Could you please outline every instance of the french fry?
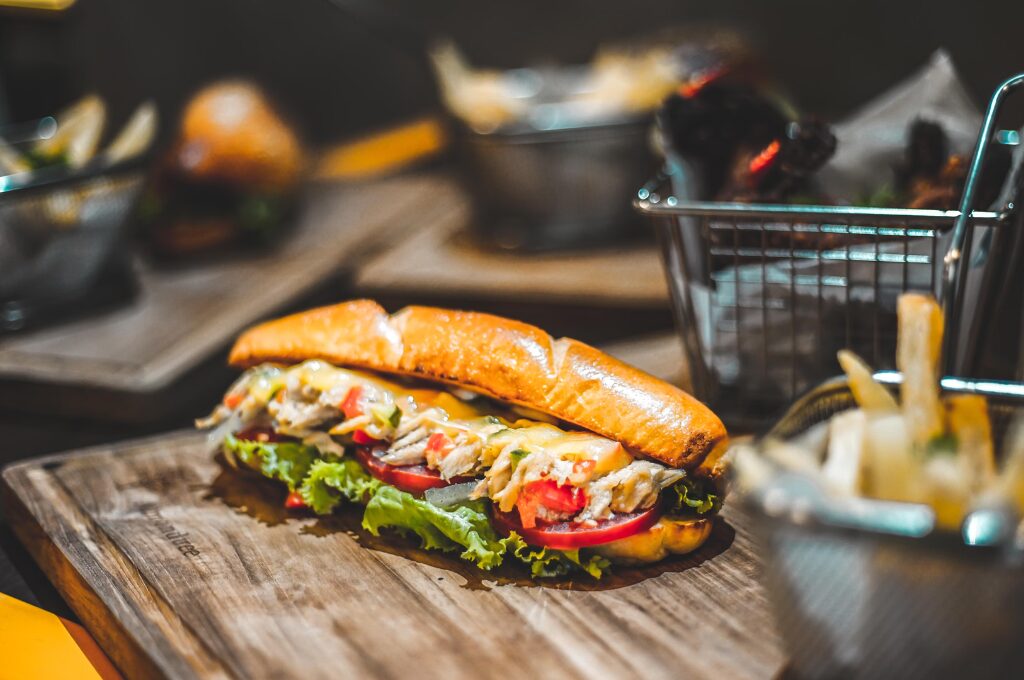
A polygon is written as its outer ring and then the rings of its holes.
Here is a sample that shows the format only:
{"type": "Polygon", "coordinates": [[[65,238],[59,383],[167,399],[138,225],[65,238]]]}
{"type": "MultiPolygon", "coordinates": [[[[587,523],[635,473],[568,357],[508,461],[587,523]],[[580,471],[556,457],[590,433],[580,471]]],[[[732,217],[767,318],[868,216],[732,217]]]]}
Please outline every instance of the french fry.
{"type": "Polygon", "coordinates": [[[863,410],[853,409],[834,416],[829,422],[829,440],[827,454],[822,470],[826,483],[833,491],[846,495],[856,495],[862,492],[865,433],[867,415],[863,410]]]}
{"type": "Polygon", "coordinates": [[[35,151],[42,156],[53,156],[66,153],[67,163],[73,168],[83,167],[95,154],[106,120],[106,108],[102,99],[95,95],[88,95],[57,115],[58,129],[51,138],[38,141],[35,145],[35,151]]]}
{"type": "Polygon", "coordinates": [[[917,294],[904,294],[899,298],[897,309],[898,317],[897,366],[903,375],[901,390],[902,409],[913,444],[922,451],[931,439],[943,434],[943,411],[940,399],[940,390],[938,368],[942,341],[943,315],[937,303],[929,296],[917,294]]]}
{"type": "Polygon", "coordinates": [[[962,521],[970,506],[971,490],[963,459],[955,455],[940,455],[932,455],[924,464],[923,475],[927,491],[927,501],[934,509],[938,526],[951,530],[959,530],[962,521]]]}
{"type": "Polygon", "coordinates": [[[874,412],[899,412],[899,406],[891,392],[873,378],[873,372],[869,365],[853,352],[846,350],[840,350],[837,354],[838,362],[847,376],[850,388],[857,403],[864,410],[874,412]]]}
{"type": "Polygon", "coordinates": [[[764,446],[765,457],[777,465],[789,471],[801,473],[814,477],[820,473],[820,461],[813,452],[797,444],[777,439],[770,439],[765,441],[764,446]]]}
{"type": "Polygon", "coordinates": [[[139,106],[117,136],[105,151],[107,157],[110,162],[119,162],[136,156],[144,152],[151,144],[156,135],[158,118],[156,106],[151,100],[139,106]]]}
{"type": "Polygon", "coordinates": [[[957,453],[972,491],[977,492],[989,486],[995,479],[995,462],[991,426],[986,399],[980,395],[955,395],[945,398],[946,416],[949,429],[957,444],[957,453]]]}
{"type": "Polygon", "coordinates": [[[865,494],[878,499],[909,502],[924,502],[924,492],[921,486],[921,460],[914,453],[906,422],[902,414],[892,413],[872,416],[866,425],[865,436],[865,458],[863,480],[865,494]]]}
{"type": "Polygon", "coordinates": [[[5,140],[0,137],[0,175],[11,175],[31,171],[31,166],[21,153],[16,150],[5,140]]]}
{"type": "Polygon", "coordinates": [[[827,450],[829,436],[828,427],[828,421],[814,424],[802,433],[794,437],[790,442],[805,449],[816,458],[819,464],[824,460],[827,450]]]}
{"type": "Polygon", "coordinates": [[[1024,516],[1024,420],[1018,419],[1013,425],[1006,439],[1004,460],[995,487],[997,493],[1010,500],[1016,505],[1019,512],[1024,516]]]}

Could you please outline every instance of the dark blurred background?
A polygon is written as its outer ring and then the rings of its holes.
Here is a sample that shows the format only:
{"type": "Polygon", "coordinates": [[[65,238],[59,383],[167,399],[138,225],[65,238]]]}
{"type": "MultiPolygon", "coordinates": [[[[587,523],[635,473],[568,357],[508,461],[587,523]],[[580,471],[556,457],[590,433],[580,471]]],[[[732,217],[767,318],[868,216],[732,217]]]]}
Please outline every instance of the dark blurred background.
{"type": "Polygon", "coordinates": [[[999,81],[1024,62],[1020,31],[1024,21],[1024,2],[971,3],[948,0],[925,2],[842,1],[838,2],[725,0],[713,2],[574,0],[520,0],[511,4],[463,1],[295,0],[286,3],[245,0],[80,0],[65,12],[53,13],[0,9],[0,119],[23,120],[51,113],[86,91],[100,91],[108,101],[114,124],[125,118],[142,98],[155,97],[162,115],[175,117],[189,94],[202,84],[220,77],[242,74],[255,78],[275,97],[314,144],[372,130],[438,107],[432,77],[420,47],[430,37],[451,37],[474,65],[500,67],[587,61],[600,43],[640,36],[662,28],[714,24],[742,30],[766,65],[804,109],[835,118],[912,72],[938,47],[946,47],[979,103],[999,81]]]}

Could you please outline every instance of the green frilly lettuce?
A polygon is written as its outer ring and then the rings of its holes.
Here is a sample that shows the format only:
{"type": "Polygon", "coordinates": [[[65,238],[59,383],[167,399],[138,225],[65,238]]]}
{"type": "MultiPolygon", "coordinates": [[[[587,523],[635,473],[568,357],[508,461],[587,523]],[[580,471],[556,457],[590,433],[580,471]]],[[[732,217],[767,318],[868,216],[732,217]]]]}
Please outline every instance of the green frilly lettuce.
{"type": "Polygon", "coordinates": [[[354,503],[363,503],[381,487],[382,483],[368,474],[360,464],[353,460],[346,459],[337,461],[317,460],[312,466],[299,491],[305,503],[317,514],[329,514],[343,499],[354,503]]]}
{"type": "Polygon", "coordinates": [[[348,459],[326,459],[313,447],[293,442],[258,442],[238,439],[229,435],[224,442],[224,447],[239,460],[269,478],[285,482],[291,491],[297,491],[314,512],[322,515],[331,513],[340,502],[365,503],[362,527],[377,536],[382,528],[388,528],[401,534],[417,536],[423,548],[454,552],[485,570],[500,566],[507,556],[526,564],[534,577],[553,577],[581,571],[599,579],[609,567],[609,561],[597,555],[582,556],[578,550],[567,551],[531,547],[515,532],[501,539],[495,531],[488,514],[488,502],[482,499],[448,508],[441,508],[371,477],[358,462],[348,459]]]}
{"type": "Polygon", "coordinates": [[[502,563],[505,546],[497,537],[486,512],[485,501],[477,501],[459,505],[449,509],[443,509],[391,486],[382,485],[372,497],[367,505],[362,522],[362,527],[372,534],[377,536],[381,527],[389,527],[402,534],[414,534],[419,537],[422,548],[449,551],[461,550],[460,557],[474,562],[481,569],[490,569],[502,563]]]}
{"type": "Polygon", "coordinates": [[[669,491],[669,500],[670,504],[666,509],[666,513],[672,515],[702,515],[718,511],[722,503],[721,495],[717,493],[712,484],[706,480],[687,477],[675,484],[669,491]]]}
{"type": "Polygon", "coordinates": [[[501,540],[508,552],[529,567],[534,577],[551,577],[564,575],[579,570],[585,571],[597,580],[610,568],[610,561],[598,555],[582,557],[579,550],[557,550],[530,546],[516,532],[511,532],[508,537],[501,540]]]}
{"type": "Polygon", "coordinates": [[[306,478],[311,468],[320,455],[315,448],[295,442],[262,442],[239,439],[229,434],[224,441],[223,447],[237,459],[249,467],[257,470],[266,477],[286,483],[290,491],[296,491],[306,478]]]}

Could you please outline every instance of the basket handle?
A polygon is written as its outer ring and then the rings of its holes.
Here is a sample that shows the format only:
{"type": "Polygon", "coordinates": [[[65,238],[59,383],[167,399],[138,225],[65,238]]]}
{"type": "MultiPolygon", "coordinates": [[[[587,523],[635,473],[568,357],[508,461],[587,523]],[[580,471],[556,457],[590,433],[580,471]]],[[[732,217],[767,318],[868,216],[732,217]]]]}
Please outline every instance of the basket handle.
{"type": "Polygon", "coordinates": [[[1011,91],[1024,84],[1024,72],[1006,80],[997,88],[990,99],[972,157],[959,207],[959,213],[954,222],[950,245],[943,262],[942,288],[940,297],[946,319],[942,354],[944,375],[957,375],[956,355],[959,338],[962,298],[967,278],[968,267],[960,266],[969,260],[973,232],[972,215],[976,194],[989,144],[1003,101],[1011,91]]]}

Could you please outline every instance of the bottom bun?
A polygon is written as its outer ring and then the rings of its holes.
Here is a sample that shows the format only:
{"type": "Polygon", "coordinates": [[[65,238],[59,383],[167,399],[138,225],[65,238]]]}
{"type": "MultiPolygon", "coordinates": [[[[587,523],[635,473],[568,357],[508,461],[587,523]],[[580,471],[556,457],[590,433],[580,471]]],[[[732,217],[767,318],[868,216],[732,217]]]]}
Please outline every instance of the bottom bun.
{"type": "Polygon", "coordinates": [[[592,547],[592,550],[616,563],[625,564],[637,564],[657,562],[673,554],[685,554],[695,551],[703,545],[711,533],[714,519],[709,517],[680,519],[663,517],[649,529],[620,540],[592,547]]]}

